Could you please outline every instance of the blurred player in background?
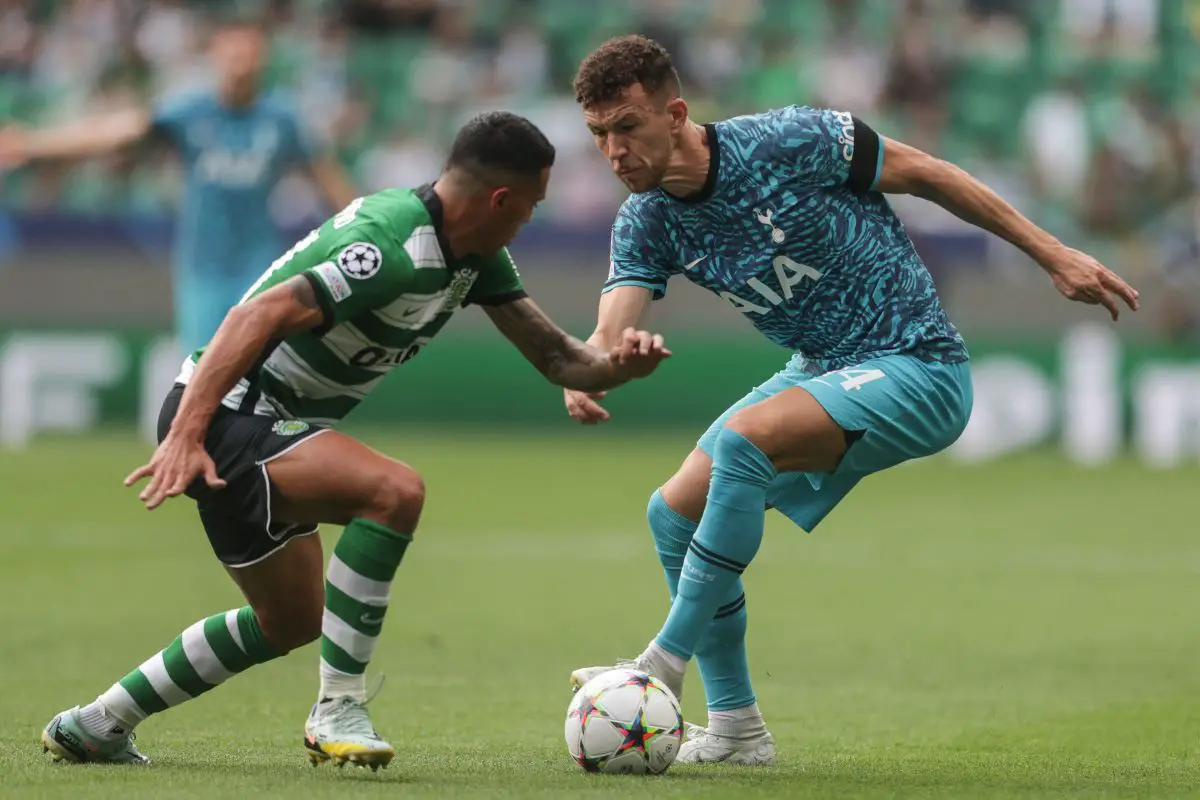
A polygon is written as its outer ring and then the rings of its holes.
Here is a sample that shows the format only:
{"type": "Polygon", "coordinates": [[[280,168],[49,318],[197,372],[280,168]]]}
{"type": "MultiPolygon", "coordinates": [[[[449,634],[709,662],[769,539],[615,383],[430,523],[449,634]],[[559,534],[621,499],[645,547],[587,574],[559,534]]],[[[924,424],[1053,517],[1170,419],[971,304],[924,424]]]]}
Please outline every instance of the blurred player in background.
{"type": "MultiPolygon", "coordinates": [[[[634,36],[611,40],[584,60],[575,79],[576,98],[598,146],[631,194],[613,224],[610,270],[591,343],[603,349],[619,342],[622,330],[639,325],[651,301],[662,297],[675,274],[720,295],[771,341],[796,353],[784,368],[716,419],[675,475],[651,497],[647,514],[672,597],[671,612],[657,637],[632,664],[681,691],[687,662],[696,655],[709,706],[708,729],[693,726],[678,761],[773,764],[776,749],[756,703],[745,654],[746,602],[740,577],[761,545],[766,508],[775,508],[810,532],[862,478],[900,463],[939,452],[954,442],[967,424],[973,397],[967,348],[942,309],[931,278],[883,193],[905,193],[922,197],[1019,247],[1045,269],[1057,289],[1071,300],[1104,305],[1116,320],[1119,300],[1137,309],[1137,292],[1094,259],[1053,239],[965,171],[879,134],[849,113],[794,106],[705,125],[692,123],[670,55],[655,41],[634,36]]],[[[570,415],[586,424],[608,419],[596,396],[568,389],[565,399],[570,415]]],[[[575,688],[609,666],[573,672],[575,688]]]]}
{"type": "Polygon", "coordinates": [[[496,326],[547,379],[558,385],[597,391],[648,375],[669,355],[660,338],[630,329],[614,347],[600,351],[565,334],[527,296],[506,247],[544,196],[556,150],[533,124],[512,114],[492,112],[471,120],[458,134],[440,179],[418,189],[393,189],[357,200],[277,259],[229,314],[206,349],[189,357],[163,405],[159,426],[160,445],[149,464],[131,473],[126,485],[150,478],[140,497],[150,509],[183,492],[194,500],[212,547],[249,604],[199,621],[96,699],[54,716],[41,739],[57,761],[142,764],[130,734],[147,716],[192,699],[246,669],[321,638],[320,689],[305,727],[305,745],[312,762],[385,766],[396,753],[369,721],[365,672],[381,629],[394,576],[411,540],[424,504],[424,484],[415,470],[331,429],[394,369],[412,359],[464,304],[481,305],[496,326]],[[323,556],[318,524],[345,525],[322,582],[323,556]]]}
{"type": "Polygon", "coordinates": [[[0,129],[0,164],[15,165],[40,159],[78,159],[97,156],[148,141],[167,143],[181,156],[186,172],[173,260],[175,326],[183,352],[192,352],[210,339],[229,309],[237,303],[255,278],[284,251],[286,245],[267,208],[274,187],[293,168],[306,170],[327,200],[331,211],[345,207],[357,193],[336,160],[314,148],[296,112],[282,95],[262,90],[261,81],[269,44],[265,30],[256,22],[242,17],[222,20],[212,36],[211,53],[218,85],[212,90],[169,97],[151,109],[132,109],[47,130],[0,129]]]}

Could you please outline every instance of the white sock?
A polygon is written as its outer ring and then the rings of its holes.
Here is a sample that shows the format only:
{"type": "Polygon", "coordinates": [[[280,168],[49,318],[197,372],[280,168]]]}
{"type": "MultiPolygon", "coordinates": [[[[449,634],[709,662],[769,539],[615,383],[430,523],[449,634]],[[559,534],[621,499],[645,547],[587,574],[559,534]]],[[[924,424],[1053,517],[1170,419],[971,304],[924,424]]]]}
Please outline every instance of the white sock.
{"type": "Polygon", "coordinates": [[[767,729],[759,708],[756,703],[751,705],[736,709],[709,712],[709,731],[717,735],[741,739],[752,739],[766,735],[767,729]]]}
{"type": "Polygon", "coordinates": [[[683,658],[664,649],[655,642],[651,642],[644,653],[643,658],[669,670],[673,676],[681,676],[686,672],[687,662],[683,658]]]}
{"type": "Polygon", "coordinates": [[[107,711],[100,698],[87,705],[80,708],[79,722],[88,733],[104,741],[115,741],[127,737],[135,725],[123,721],[115,717],[107,711]]]}
{"type": "Polygon", "coordinates": [[[320,664],[320,686],[318,701],[344,696],[348,696],[361,703],[365,703],[367,694],[365,674],[351,675],[335,670],[322,660],[320,664]]]}

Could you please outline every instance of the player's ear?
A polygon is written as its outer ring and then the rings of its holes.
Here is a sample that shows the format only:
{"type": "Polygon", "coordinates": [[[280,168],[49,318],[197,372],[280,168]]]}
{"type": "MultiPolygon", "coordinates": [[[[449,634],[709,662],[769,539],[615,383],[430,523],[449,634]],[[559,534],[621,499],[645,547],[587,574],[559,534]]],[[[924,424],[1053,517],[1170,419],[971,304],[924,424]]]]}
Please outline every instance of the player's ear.
{"type": "Polygon", "coordinates": [[[685,100],[679,96],[667,99],[666,110],[671,119],[671,127],[673,131],[677,131],[683,128],[688,119],[688,108],[685,100]]]}
{"type": "Polygon", "coordinates": [[[495,189],[491,194],[489,200],[489,208],[494,211],[502,209],[510,198],[511,191],[509,187],[502,186],[495,189]]]}

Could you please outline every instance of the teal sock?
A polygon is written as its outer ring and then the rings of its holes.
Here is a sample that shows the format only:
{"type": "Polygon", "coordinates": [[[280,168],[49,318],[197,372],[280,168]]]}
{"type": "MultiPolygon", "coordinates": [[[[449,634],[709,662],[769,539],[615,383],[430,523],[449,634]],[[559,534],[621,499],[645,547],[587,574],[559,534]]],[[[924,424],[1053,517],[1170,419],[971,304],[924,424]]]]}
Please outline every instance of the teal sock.
{"type": "Polygon", "coordinates": [[[689,520],[671,509],[663,497],[660,490],[656,490],[651,497],[647,509],[647,520],[654,538],[657,553],[664,571],[671,601],[674,602],[681,570],[688,548],[698,524],[689,520]]]}
{"type": "Polygon", "coordinates": [[[686,660],[693,656],[709,626],[761,545],[765,520],[766,489],[777,473],[770,460],[752,443],[736,431],[726,428],[719,433],[713,448],[713,468],[706,509],[684,559],[676,597],[666,621],[655,641],[660,647],[686,660]]]}
{"type": "Polygon", "coordinates": [[[321,686],[319,696],[323,698],[350,696],[362,702],[366,697],[365,672],[381,630],[389,602],[391,583],[412,538],[411,534],[397,531],[374,521],[356,518],[345,528],[329,562],[325,587],[326,599],[322,627],[320,667],[321,686]]]}
{"type": "MultiPolygon", "coordinates": [[[[751,682],[745,643],[747,624],[746,602],[741,580],[737,579],[726,602],[721,605],[695,653],[710,710],[725,710],[745,707],[757,702],[751,682]]],[[[652,495],[647,508],[647,518],[655,540],[656,550],[668,584],[670,598],[674,603],[682,565],[698,525],[670,508],[659,490],[652,495]]]]}
{"type": "Polygon", "coordinates": [[[708,709],[713,712],[742,708],[752,705],[757,701],[752,687],[746,647],[747,619],[746,600],[739,580],[735,584],[736,597],[718,609],[707,631],[696,648],[695,655],[703,683],[708,709]]]}

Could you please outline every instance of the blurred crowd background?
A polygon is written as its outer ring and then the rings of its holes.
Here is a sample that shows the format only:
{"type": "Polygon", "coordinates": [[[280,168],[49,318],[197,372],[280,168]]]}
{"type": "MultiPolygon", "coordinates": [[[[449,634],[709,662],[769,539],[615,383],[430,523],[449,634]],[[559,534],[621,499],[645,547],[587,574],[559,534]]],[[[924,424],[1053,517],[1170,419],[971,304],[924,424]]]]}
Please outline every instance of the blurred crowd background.
{"type": "MultiPolygon", "coordinates": [[[[571,76],[581,56],[607,36],[636,30],[658,38],[676,55],[695,118],[706,120],[793,103],[847,107],[886,133],[947,156],[993,183],[1008,199],[1065,235],[1124,237],[1151,230],[1173,212],[1185,214],[1200,169],[1196,81],[1200,4],[1191,0],[606,0],[600,4],[568,0],[274,0],[255,5],[270,17],[274,48],[267,81],[294,93],[315,133],[333,144],[344,162],[369,190],[427,179],[458,123],[482,108],[502,107],[525,113],[543,125],[563,154],[546,216],[576,222],[609,219],[623,192],[594,153],[571,96],[571,76]]],[[[45,124],[157,98],[208,82],[205,46],[208,12],[224,4],[178,0],[0,0],[0,118],[45,124]]],[[[34,210],[55,207],[94,213],[155,212],[172,198],[176,177],[157,162],[116,160],[75,168],[43,167],[9,173],[2,182],[5,207],[34,210]]],[[[295,199],[278,210],[284,216],[306,210],[295,199]]]]}
{"type": "MultiPolygon", "coordinates": [[[[455,128],[480,110],[502,108],[527,115],[542,127],[560,151],[547,200],[512,249],[534,296],[574,333],[587,335],[606,270],[611,220],[625,192],[594,148],[573,98],[570,81],[582,56],[609,36],[639,32],[661,40],[676,57],[694,119],[702,122],[794,103],[850,110],[884,134],[941,155],[977,175],[1035,221],[1114,268],[1142,290],[1143,310],[1108,328],[1102,311],[1063,302],[1038,269],[1016,250],[921,200],[892,197],[976,359],[976,415],[991,450],[1043,441],[1056,424],[1091,422],[1071,441],[1112,443],[1114,432],[1142,431],[1161,464],[1200,449],[1200,68],[1200,0],[293,0],[0,0],[0,125],[52,126],[135,105],[144,106],[214,81],[207,49],[215,19],[234,13],[267,17],[272,44],[265,82],[292,95],[312,136],[334,152],[362,191],[417,184],[436,178],[455,128]],[[1080,323],[1100,324],[1082,338],[1068,334],[1080,323]]],[[[178,356],[158,344],[172,328],[170,249],[182,174],[170,151],[141,148],[85,162],[39,162],[0,171],[0,335],[0,387],[26,387],[52,354],[73,360],[52,369],[105,387],[93,402],[58,393],[58,376],[27,396],[28,418],[13,424],[12,405],[0,413],[19,438],[28,427],[81,428],[95,419],[125,419],[138,407],[152,426],[160,382],[174,376],[178,356]],[[85,329],[95,352],[52,338],[65,329],[85,329]],[[13,336],[43,330],[25,356],[13,336]]],[[[701,350],[642,393],[637,418],[648,424],[701,425],[781,357],[721,302],[676,280],[655,321],[684,350],[701,350]]],[[[398,406],[445,421],[520,419],[539,426],[562,412],[505,349],[478,315],[464,314],[438,346],[443,354],[420,360],[381,404],[380,419],[392,419],[398,406]],[[480,364],[488,363],[489,402],[477,403],[480,364]]],[[[270,202],[272,219],[295,239],[331,213],[307,178],[299,174],[278,184],[270,202]]]]}
{"type": "MultiPolygon", "coordinates": [[[[501,107],[525,114],[541,125],[561,151],[550,193],[538,221],[574,229],[605,229],[625,192],[594,151],[571,94],[571,77],[581,57],[607,36],[636,31],[662,40],[676,56],[694,118],[703,121],[793,103],[847,108],[885,133],[942,155],[978,175],[1024,212],[1063,238],[1090,248],[1134,279],[1195,284],[1200,171],[1199,4],[1196,0],[606,0],[600,4],[571,0],[248,0],[232,3],[173,0],[0,0],[0,119],[42,126],[154,100],[211,82],[205,44],[214,11],[267,14],[274,44],[266,81],[293,94],[314,136],[331,146],[364,190],[416,184],[435,176],[455,127],[478,110],[501,107]]],[[[137,153],[79,163],[36,164],[0,174],[4,212],[132,219],[170,212],[180,179],[169,153],[137,153]]],[[[1012,249],[981,238],[935,206],[899,197],[895,203],[922,245],[972,241],[969,259],[959,251],[948,260],[1019,276],[1029,267],[1012,249]]],[[[280,186],[271,211],[282,226],[299,228],[327,215],[312,187],[299,177],[280,186]]]]}

